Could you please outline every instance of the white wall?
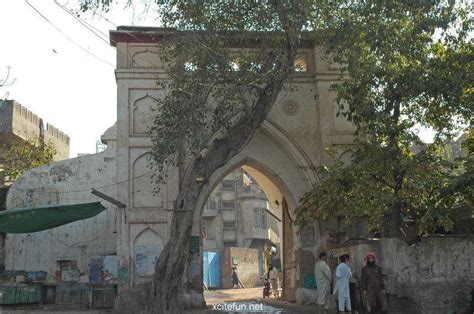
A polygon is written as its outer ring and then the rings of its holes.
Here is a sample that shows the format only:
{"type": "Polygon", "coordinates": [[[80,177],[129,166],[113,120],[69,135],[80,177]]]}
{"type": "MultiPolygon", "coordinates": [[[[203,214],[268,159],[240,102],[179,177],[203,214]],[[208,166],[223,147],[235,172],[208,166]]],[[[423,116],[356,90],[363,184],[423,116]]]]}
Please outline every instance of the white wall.
{"type": "Polygon", "coordinates": [[[45,231],[27,234],[7,234],[5,245],[5,265],[7,270],[46,271],[48,282],[55,282],[55,272],[59,270],[56,260],[75,260],[81,273],[86,277],[88,273],[90,257],[116,254],[116,209],[113,205],[98,198],[90,193],[90,188],[96,188],[112,197],[116,197],[115,172],[116,174],[115,142],[110,140],[106,151],[98,154],[79,157],[54,163],[50,165],[32,169],[19,178],[10,188],[7,198],[7,209],[18,208],[26,208],[45,205],[65,204],[75,204],[100,201],[107,209],[95,217],[72,223],[45,231]]]}

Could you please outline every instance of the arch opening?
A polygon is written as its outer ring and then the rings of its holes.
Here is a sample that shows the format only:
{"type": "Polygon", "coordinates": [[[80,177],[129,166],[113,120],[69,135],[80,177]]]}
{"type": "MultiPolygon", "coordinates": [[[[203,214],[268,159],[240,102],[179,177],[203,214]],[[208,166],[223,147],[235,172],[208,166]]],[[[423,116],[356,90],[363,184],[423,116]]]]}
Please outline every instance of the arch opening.
{"type": "Polygon", "coordinates": [[[294,273],[285,268],[293,262],[293,232],[290,215],[291,209],[296,205],[295,200],[280,178],[273,172],[261,164],[252,160],[246,159],[228,168],[227,172],[220,175],[210,186],[209,192],[205,195],[201,212],[194,230],[199,229],[201,277],[206,303],[213,304],[220,302],[257,298],[261,298],[270,265],[274,266],[278,269],[275,291],[270,291],[271,297],[282,297],[293,300],[294,294],[290,285],[294,280],[294,273]],[[235,285],[234,272],[238,275],[238,283],[235,285]],[[237,290],[237,286],[246,288],[237,290]]]}

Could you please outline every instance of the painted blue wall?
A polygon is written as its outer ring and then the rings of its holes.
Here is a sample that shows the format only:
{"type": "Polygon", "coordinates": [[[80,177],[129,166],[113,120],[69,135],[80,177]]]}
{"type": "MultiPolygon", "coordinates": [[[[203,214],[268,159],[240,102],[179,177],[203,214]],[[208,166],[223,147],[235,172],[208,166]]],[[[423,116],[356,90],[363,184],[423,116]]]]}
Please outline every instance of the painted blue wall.
{"type": "Polygon", "coordinates": [[[215,252],[203,251],[203,281],[205,285],[209,288],[219,288],[222,286],[221,277],[221,273],[220,254],[215,252]]]}

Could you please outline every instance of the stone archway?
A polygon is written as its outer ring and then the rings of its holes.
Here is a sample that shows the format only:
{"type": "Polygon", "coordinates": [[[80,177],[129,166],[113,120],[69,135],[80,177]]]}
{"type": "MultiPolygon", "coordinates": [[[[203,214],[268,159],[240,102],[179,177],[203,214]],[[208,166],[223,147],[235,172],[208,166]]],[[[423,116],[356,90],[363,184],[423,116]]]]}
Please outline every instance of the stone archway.
{"type": "MultiPolygon", "coordinates": [[[[210,194],[221,180],[232,171],[240,167],[252,176],[264,192],[269,202],[273,208],[277,209],[281,216],[283,229],[283,257],[282,262],[284,299],[288,301],[294,301],[299,277],[296,256],[296,251],[299,246],[298,227],[293,225],[294,211],[302,194],[309,189],[316,178],[313,174],[311,179],[311,169],[302,164],[306,159],[295,146],[287,145],[293,142],[283,133],[275,134],[276,129],[267,124],[259,130],[250,143],[236,156],[230,162],[213,174],[207,186],[199,198],[199,207],[203,208],[210,194]]],[[[192,235],[200,236],[200,223],[201,211],[196,211],[192,235]]],[[[199,272],[196,277],[201,276],[199,280],[194,279],[202,288],[202,276],[199,272]]]]}
{"type": "MultiPolygon", "coordinates": [[[[324,147],[353,143],[352,133],[336,119],[332,102],[337,93],[331,86],[340,78],[339,68],[327,62],[323,49],[312,42],[298,51],[298,67],[291,84],[298,88],[289,88],[279,95],[263,124],[246,147],[206,180],[196,208],[203,208],[209,194],[217,183],[235,168],[246,165],[255,169],[280,189],[286,200],[288,220],[294,220],[294,212],[300,198],[318,180],[315,169],[325,161],[324,147]]],[[[111,32],[111,40],[118,52],[116,77],[118,94],[117,103],[116,152],[116,173],[113,179],[117,182],[133,182],[129,184],[118,184],[113,196],[126,205],[128,209],[117,211],[117,254],[124,274],[133,271],[133,262],[130,257],[133,235],[149,227],[160,232],[164,243],[169,240],[171,213],[174,209],[174,202],[179,192],[179,178],[185,174],[183,168],[170,169],[168,178],[172,179],[162,189],[168,193],[155,196],[144,192],[147,187],[134,177],[148,172],[146,166],[141,162],[133,166],[136,159],[153,147],[150,135],[141,131],[139,114],[152,116],[153,112],[144,112],[150,106],[152,98],[158,98],[166,91],[157,89],[156,80],[166,80],[169,76],[169,68],[164,62],[156,62],[157,52],[157,39],[167,36],[168,32],[158,28],[144,28],[124,27],[111,32]],[[135,200],[136,193],[142,195],[143,200],[135,200]]],[[[327,233],[321,233],[319,223],[315,222],[311,227],[303,230],[294,227],[288,240],[294,246],[286,256],[291,257],[290,263],[292,285],[302,288],[306,277],[311,275],[315,258],[327,233]]],[[[193,237],[200,236],[199,223],[201,212],[197,210],[192,232],[193,237]]],[[[120,288],[126,289],[134,286],[133,275],[121,280],[120,288]]],[[[188,270],[192,275],[199,266],[199,257],[195,263],[191,263],[188,270]]],[[[190,285],[198,294],[202,288],[193,284],[202,282],[202,278],[190,285]]]]}
{"type": "Polygon", "coordinates": [[[207,187],[199,197],[198,208],[202,208],[209,194],[224,177],[233,170],[239,167],[247,165],[258,170],[265,177],[277,187],[285,197],[288,204],[289,212],[292,219],[294,218],[294,211],[298,204],[299,198],[310,189],[312,185],[318,180],[312,163],[291,137],[277,129],[273,123],[265,121],[247,146],[238,154],[232,158],[229,162],[214,173],[208,182],[207,187]]]}

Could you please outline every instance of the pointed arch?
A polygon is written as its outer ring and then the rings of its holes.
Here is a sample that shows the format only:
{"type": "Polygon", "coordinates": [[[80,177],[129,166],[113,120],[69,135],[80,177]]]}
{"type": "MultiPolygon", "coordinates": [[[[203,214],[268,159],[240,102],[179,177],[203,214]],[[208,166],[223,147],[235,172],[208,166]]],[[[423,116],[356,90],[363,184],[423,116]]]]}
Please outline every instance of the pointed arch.
{"type": "Polygon", "coordinates": [[[133,54],[131,62],[131,66],[134,68],[162,68],[163,66],[162,61],[161,59],[158,51],[147,49],[140,51],[133,54]]]}
{"type": "Polygon", "coordinates": [[[263,175],[266,179],[274,185],[270,189],[280,192],[274,194],[285,198],[287,202],[291,217],[294,218],[293,212],[297,205],[301,196],[310,189],[313,184],[319,181],[315,168],[310,159],[304,151],[291,136],[278,127],[276,123],[270,120],[265,122],[255,135],[251,141],[240,153],[235,156],[225,165],[216,171],[210,179],[207,187],[199,198],[198,207],[202,208],[208,196],[219,182],[230,172],[239,167],[246,166],[255,169],[263,175]]]}
{"type": "Polygon", "coordinates": [[[155,266],[159,259],[159,256],[163,247],[163,241],[156,231],[149,228],[147,228],[138,234],[134,241],[134,251],[135,273],[138,277],[149,277],[154,274],[155,266]]]}
{"type": "Polygon", "coordinates": [[[151,96],[147,93],[146,95],[135,100],[131,109],[131,114],[132,118],[131,120],[132,124],[131,128],[132,134],[137,135],[147,135],[151,125],[152,121],[152,115],[150,111],[152,107],[156,106],[157,98],[151,96]]]}
{"type": "Polygon", "coordinates": [[[156,195],[153,195],[153,189],[151,183],[151,174],[148,168],[149,161],[151,157],[151,153],[145,152],[136,158],[133,163],[131,177],[133,178],[132,183],[132,208],[139,208],[150,207],[157,203],[156,195]]]}
{"type": "Polygon", "coordinates": [[[133,178],[130,182],[132,195],[131,196],[131,202],[133,210],[142,209],[149,209],[151,210],[171,208],[174,200],[178,192],[178,171],[176,167],[168,166],[164,171],[164,173],[168,178],[166,183],[159,186],[159,192],[155,191],[156,186],[152,181],[152,169],[149,167],[151,155],[150,151],[145,151],[145,149],[140,149],[143,153],[137,156],[132,165],[131,172],[131,178],[133,178]]]}

